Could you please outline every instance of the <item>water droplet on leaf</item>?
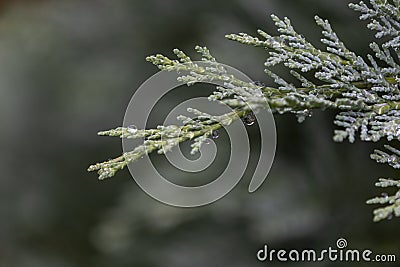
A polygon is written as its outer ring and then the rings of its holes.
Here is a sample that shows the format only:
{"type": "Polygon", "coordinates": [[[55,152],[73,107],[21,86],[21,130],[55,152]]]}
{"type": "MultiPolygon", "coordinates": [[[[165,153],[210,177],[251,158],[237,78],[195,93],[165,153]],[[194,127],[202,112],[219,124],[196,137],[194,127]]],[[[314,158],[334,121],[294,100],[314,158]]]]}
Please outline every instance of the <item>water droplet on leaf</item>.
{"type": "Polygon", "coordinates": [[[312,112],[310,110],[306,109],[305,110],[298,112],[296,115],[298,122],[300,123],[304,122],[307,117],[311,117],[312,116],[312,112]]]}
{"type": "Polygon", "coordinates": [[[217,130],[213,130],[215,131],[212,131],[211,137],[214,139],[217,139],[219,136],[219,131],[217,130]]]}
{"type": "Polygon", "coordinates": [[[265,85],[263,82],[259,81],[254,81],[253,83],[257,86],[259,86],[264,87],[265,85]]]}
{"type": "Polygon", "coordinates": [[[248,126],[250,126],[254,124],[255,122],[255,115],[253,113],[249,113],[251,114],[248,114],[242,119],[243,123],[244,123],[248,126]]]}
{"type": "Polygon", "coordinates": [[[137,127],[135,125],[131,125],[127,127],[129,132],[133,134],[137,132],[137,127]]]}

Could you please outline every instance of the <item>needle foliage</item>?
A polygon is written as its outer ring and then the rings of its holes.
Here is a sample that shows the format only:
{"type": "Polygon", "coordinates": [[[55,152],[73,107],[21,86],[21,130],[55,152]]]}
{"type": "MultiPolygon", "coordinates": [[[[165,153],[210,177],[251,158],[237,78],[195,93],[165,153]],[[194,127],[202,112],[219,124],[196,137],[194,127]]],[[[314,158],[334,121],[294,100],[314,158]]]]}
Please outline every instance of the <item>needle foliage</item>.
{"type": "MultiPolygon", "coordinates": [[[[353,142],[358,138],[363,141],[377,142],[382,139],[386,140],[385,151],[376,150],[370,157],[378,162],[387,164],[396,169],[400,168],[400,151],[388,143],[400,139],[400,0],[371,0],[367,3],[349,4],[350,8],[361,13],[360,19],[369,21],[368,28],[375,32],[376,41],[369,44],[371,52],[365,59],[348,49],[335,32],[328,21],[316,16],[315,21],[322,30],[321,42],[326,49],[318,49],[302,35],[296,31],[289,19],[271,16],[277,28],[278,34],[273,36],[259,29],[257,37],[244,33],[225,35],[228,39],[263,49],[268,57],[265,63],[265,73],[275,81],[274,86],[244,81],[232,75],[214,58],[206,47],[195,47],[201,59],[206,65],[198,65],[182,51],[175,49],[176,60],[160,54],[148,57],[147,60],[162,70],[184,73],[178,78],[189,86],[198,83],[208,83],[217,81],[221,83],[209,97],[209,101],[219,101],[231,107],[234,111],[220,116],[213,116],[203,111],[189,109],[193,117],[180,116],[183,125],[160,126],[155,129],[138,129],[127,127],[121,127],[107,131],[100,132],[99,135],[112,136],[123,138],[144,138],[143,144],[117,158],[90,166],[88,171],[97,171],[100,179],[109,178],[128,164],[154,151],[161,154],[165,153],[181,142],[192,140],[192,153],[196,153],[207,138],[220,128],[240,119],[246,120],[254,112],[267,108],[276,113],[294,113],[301,123],[315,109],[331,109],[337,112],[334,123],[338,128],[334,133],[334,141],[339,142],[346,140],[353,142]],[[298,82],[292,83],[275,74],[271,69],[278,65],[284,65],[298,82]]],[[[391,192],[371,199],[366,203],[380,205],[374,212],[374,222],[400,216],[400,180],[389,178],[381,178],[375,185],[391,192]]]]}

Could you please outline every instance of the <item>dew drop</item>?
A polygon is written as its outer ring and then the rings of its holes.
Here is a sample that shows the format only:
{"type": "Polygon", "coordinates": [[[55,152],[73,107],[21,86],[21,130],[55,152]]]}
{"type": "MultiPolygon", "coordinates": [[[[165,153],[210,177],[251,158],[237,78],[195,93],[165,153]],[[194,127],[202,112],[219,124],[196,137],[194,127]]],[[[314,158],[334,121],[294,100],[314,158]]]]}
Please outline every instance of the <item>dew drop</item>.
{"type": "Polygon", "coordinates": [[[297,114],[296,117],[297,115],[297,119],[299,123],[301,123],[305,121],[306,118],[307,117],[302,114],[297,114]]]}
{"type": "Polygon", "coordinates": [[[253,113],[249,113],[251,114],[248,114],[242,119],[243,123],[244,123],[248,126],[250,126],[254,124],[255,122],[255,115],[253,113]]]}
{"type": "Polygon", "coordinates": [[[298,122],[300,123],[304,122],[307,117],[311,117],[312,115],[312,111],[308,110],[309,109],[305,109],[305,110],[298,112],[296,115],[298,122]]]}
{"type": "Polygon", "coordinates": [[[218,130],[214,130],[214,132],[213,130],[211,136],[213,139],[217,139],[219,136],[220,135],[218,130]]]}
{"type": "Polygon", "coordinates": [[[137,127],[134,125],[130,125],[127,127],[129,132],[133,134],[137,132],[137,127]]]}
{"type": "Polygon", "coordinates": [[[387,193],[382,193],[381,195],[386,201],[389,197],[387,193]]]}
{"type": "Polygon", "coordinates": [[[259,81],[254,81],[254,83],[253,81],[254,85],[264,87],[265,85],[263,82],[259,81]]]}
{"type": "Polygon", "coordinates": [[[209,138],[206,138],[204,142],[206,145],[209,145],[211,142],[209,138]]]}

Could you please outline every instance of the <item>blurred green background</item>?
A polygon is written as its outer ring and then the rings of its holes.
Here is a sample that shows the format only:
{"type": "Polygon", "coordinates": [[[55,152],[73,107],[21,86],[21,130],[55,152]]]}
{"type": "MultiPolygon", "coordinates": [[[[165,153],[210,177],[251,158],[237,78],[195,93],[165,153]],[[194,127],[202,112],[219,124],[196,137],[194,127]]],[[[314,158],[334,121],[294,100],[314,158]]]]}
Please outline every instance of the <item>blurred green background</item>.
{"type": "MultiPolygon", "coordinates": [[[[336,144],[332,141],[334,113],[320,111],[300,125],[292,115],[276,115],[278,143],[275,162],[267,180],[258,192],[250,195],[246,191],[250,177],[246,176],[237,188],[220,201],[202,208],[192,209],[173,208],[156,202],[140,190],[126,169],[110,180],[98,182],[95,174],[86,172],[88,165],[121,154],[120,140],[96,136],[97,131],[119,126],[130,98],[141,83],[158,70],[144,60],[146,56],[156,53],[171,55],[172,48],[179,47],[195,59],[194,45],[207,45],[218,60],[243,71],[255,80],[271,83],[263,73],[263,65],[266,55],[262,49],[243,46],[225,39],[223,34],[237,32],[255,33],[257,28],[275,32],[269,13],[290,17],[297,29],[315,43],[320,37],[319,28],[312,22],[315,14],[329,19],[338,33],[350,48],[363,55],[369,52],[367,42],[374,37],[358,19],[358,14],[347,8],[348,0],[243,0],[215,1],[151,0],[143,1],[113,0],[15,1],[1,1],[0,12],[0,121],[1,125],[0,192],[0,267],[55,267],[195,266],[259,266],[265,264],[257,261],[255,254],[265,243],[274,248],[308,248],[323,249],[334,245],[338,238],[345,237],[352,248],[370,249],[377,253],[398,253],[400,228],[396,219],[376,224],[372,222],[372,206],[365,205],[365,200],[381,193],[373,185],[378,176],[393,175],[391,168],[378,165],[369,159],[369,153],[379,145],[357,142],[353,144],[336,144]]],[[[257,148],[257,132],[249,128],[253,148],[257,148]]],[[[286,264],[274,262],[277,266],[310,266],[306,263],[286,264]]],[[[318,266],[338,266],[338,263],[321,262],[318,266]]],[[[226,140],[222,137],[217,140],[222,146],[226,140]]],[[[177,104],[173,96],[166,100],[177,104]]]]}

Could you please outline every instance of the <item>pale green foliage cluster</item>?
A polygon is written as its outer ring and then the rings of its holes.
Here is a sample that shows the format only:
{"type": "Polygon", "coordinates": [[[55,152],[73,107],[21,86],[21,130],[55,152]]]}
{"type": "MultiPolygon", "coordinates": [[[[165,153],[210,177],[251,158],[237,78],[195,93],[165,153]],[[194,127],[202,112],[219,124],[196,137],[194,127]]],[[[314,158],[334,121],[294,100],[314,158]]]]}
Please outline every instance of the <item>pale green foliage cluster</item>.
{"type": "Polygon", "coordinates": [[[196,47],[196,49],[202,56],[202,61],[206,63],[204,67],[193,62],[188,56],[178,49],[173,50],[179,60],[172,60],[162,55],[151,56],[146,59],[158,66],[161,70],[176,71],[183,74],[178,78],[189,86],[198,83],[203,83],[219,81],[225,86],[219,86],[215,92],[209,97],[210,101],[220,101],[232,107],[233,111],[223,115],[215,116],[192,108],[188,108],[188,112],[193,114],[193,118],[181,115],[177,118],[182,122],[182,125],[159,126],[155,129],[134,129],[127,127],[121,127],[107,131],[100,132],[99,135],[115,136],[128,139],[144,139],[143,144],[138,146],[132,151],[125,153],[120,157],[90,166],[88,171],[98,171],[99,179],[105,179],[114,176],[117,171],[124,168],[130,163],[156,150],[160,154],[164,154],[183,141],[193,140],[191,154],[198,152],[202,144],[220,128],[224,126],[228,126],[234,121],[240,118],[245,118],[252,115],[252,112],[267,107],[259,85],[251,82],[246,82],[239,79],[228,73],[228,71],[211,56],[207,48],[201,47],[196,47]]]}
{"type": "MultiPolygon", "coordinates": [[[[334,122],[340,129],[335,131],[334,140],[340,142],[346,139],[353,143],[357,136],[364,141],[378,141],[385,138],[388,142],[400,138],[400,92],[399,88],[400,78],[400,4],[399,0],[371,0],[369,5],[362,2],[358,4],[350,4],[351,8],[362,13],[360,19],[369,20],[368,28],[376,32],[376,39],[385,38],[381,44],[373,42],[370,47],[374,53],[365,59],[348,49],[338,37],[327,20],[315,17],[316,22],[322,29],[322,42],[326,50],[318,49],[302,35],[296,32],[289,19],[271,15],[279,34],[273,36],[261,30],[257,31],[261,37],[254,37],[244,33],[226,35],[227,38],[244,44],[264,48],[268,54],[265,72],[277,83],[276,88],[243,81],[228,73],[224,67],[216,61],[207,48],[195,47],[207,67],[199,66],[180,50],[173,50],[178,59],[174,60],[162,55],[151,56],[146,59],[162,70],[182,72],[179,79],[188,85],[218,81],[222,82],[223,86],[218,86],[210,97],[210,101],[220,101],[234,109],[234,112],[217,117],[197,110],[189,110],[194,114],[194,118],[180,117],[183,126],[161,126],[156,129],[131,131],[126,127],[99,133],[103,135],[118,136],[122,138],[144,138],[144,144],[118,158],[91,166],[89,171],[98,170],[101,179],[113,176],[116,171],[144,155],[156,150],[160,153],[164,153],[181,142],[194,139],[192,152],[196,152],[209,135],[221,127],[228,125],[237,119],[247,117],[253,111],[269,107],[273,112],[297,114],[300,122],[310,115],[313,109],[331,109],[339,111],[334,122]],[[285,65],[298,83],[290,83],[272,72],[270,68],[281,64],[285,65]]],[[[400,218],[400,182],[392,179],[380,179],[376,186],[389,189],[393,187],[399,191],[390,197],[386,192],[380,197],[369,200],[368,204],[381,204],[385,206],[374,211],[374,220],[378,221],[396,216],[400,218]]],[[[395,168],[400,168],[400,151],[388,146],[393,154],[377,151],[370,157],[381,163],[386,163],[395,168]]]]}

